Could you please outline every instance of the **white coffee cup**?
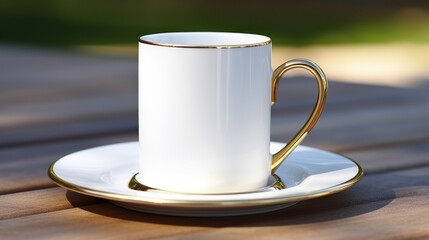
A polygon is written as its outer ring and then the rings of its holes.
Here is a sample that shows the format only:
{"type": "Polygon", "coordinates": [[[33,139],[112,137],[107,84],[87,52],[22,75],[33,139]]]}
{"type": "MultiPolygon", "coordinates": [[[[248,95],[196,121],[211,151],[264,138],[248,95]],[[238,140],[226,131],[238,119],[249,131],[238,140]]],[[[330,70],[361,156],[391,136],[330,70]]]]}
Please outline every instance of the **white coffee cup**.
{"type": "Polygon", "coordinates": [[[139,49],[139,122],[140,168],[136,180],[147,187],[176,192],[208,194],[215,193],[231,193],[251,191],[266,186],[270,176],[287,156],[303,139],[314,126],[320,115],[326,99],[327,89],[327,81],[321,69],[313,62],[303,59],[297,59],[286,62],[273,71],[271,65],[271,39],[265,36],[240,33],[203,32],[179,32],[147,35],[140,38],[139,49]],[[271,105],[275,102],[278,82],[283,73],[293,68],[304,68],[313,73],[318,83],[318,98],[311,116],[298,133],[283,149],[274,155],[270,155],[270,123],[271,105]]]}

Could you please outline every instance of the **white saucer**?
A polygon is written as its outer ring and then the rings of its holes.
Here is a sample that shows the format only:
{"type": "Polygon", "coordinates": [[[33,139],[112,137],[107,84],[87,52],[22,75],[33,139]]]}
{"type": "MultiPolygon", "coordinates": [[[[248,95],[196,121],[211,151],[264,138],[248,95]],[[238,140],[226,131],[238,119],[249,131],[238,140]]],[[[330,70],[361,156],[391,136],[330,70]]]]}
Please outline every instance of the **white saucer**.
{"type": "MultiPolygon", "coordinates": [[[[297,147],[294,151],[276,172],[286,186],[285,189],[270,188],[248,193],[206,195],[174,193],[153,189],[142,191],[130,189],[128,185],[138,170],[138,142],[128,142],[97,147],[73,153],[62,158],[53,163],[49,169],[49,177],[60,186],[79,193],[107,199],[120,206],[138,211],[168,215],[191,216],[221,216],[253,214],[278,210],[292,205],[299,201],[323,196],[335,193],[350,187],[362,177],[363,171],[361,167],[351,159],[335,153],[303,146],[297,147]]],[[[276,153],[284,144],[271,141],[271,151],[276,153]]]]}

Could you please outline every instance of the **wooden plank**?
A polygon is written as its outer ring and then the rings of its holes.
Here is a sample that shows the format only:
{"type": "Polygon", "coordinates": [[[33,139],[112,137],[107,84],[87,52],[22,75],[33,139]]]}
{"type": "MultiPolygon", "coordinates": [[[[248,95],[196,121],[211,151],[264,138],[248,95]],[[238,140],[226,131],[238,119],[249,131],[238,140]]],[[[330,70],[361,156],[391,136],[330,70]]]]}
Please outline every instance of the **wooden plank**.
{"type": "Polygon", "coordinates": [[[101,97],[95,97],[77,98],[65,101],[52,101],[35,104],[30,102],[25,104],[14,104],[0,109],[0,114],[2,117],[0,120],[0,128],[20,127],[31,124],[36,125],[42,123],[48,124],[53,123],[57,123],[69,119],[75,119],[78,117],[84,117],[104,115],[115,113],[128,113],[130,112],[137,113],[137,96],[128,94],[113,94],[101,97]]]}
{"type": "MultiPolygon", "coordinates": [[[[346,229],[352,232],[363,229],[374,227],[374,231],[363,231],[365,237],[372,239],[382,233],[384,237],[394,237],[401,232],[406,236],[412,236],[419,233],[416,229],[425,230],[422,234],[429,234],[429,220],[420,218],[416,221],[415,215],[424,216],[429,214],[429,209],[424,207],[429,203],[429,167],[371,175],[362,179],[362,181],[352,188],[343,192],[330,196],[303,202],[291,208],[271,213],[251,216],[226,218],[185,218],[160,216],[135,212],[119,208],[111,204],[103,203],[70,209],[64,198],[59,199],[49,198],[57,193],[45,191],[48,199],[52,199],[54,205],[64,207],[68,209],[47,213],[37,214],[39,202],[26,202],[23,211],[16,213],[16,217],[6,220],[0,221],[0,232],[4,232],[6,237],[25,237],[32,233],[42,238],[53,238],[61,236],[67,238],[83,236],[87,237],[100,238],[104,237],[113,238],[127,237],[132,238],[148,238],[164,236],[175,236],[198,239],[208,236],[215,238],[222,238],[230,233],[236,238],[239,233],[241,240],[250,231],[252,236],[264,236],[270,238],[285,236],[294,238],[311,229],[318,229],[322,235],[322,239],[330,237],[336,238],[345,237],[340,229],[346,229]],[[25,209],[34,213],[28,217],[21,214],[28,214],[25,209]],[[78,231],[71,235],[67,235],[71,232],[78,231]],[[398,220],[401,226],[397,228],[398,220]],[[106,229],[100,232],[100,228],[106,229]],[[124,235],[126,231],[130,235],[124,235]]],[[[21,193],[33,200],[33,192],[21,193]]],[[[352,239],[363,236],[359,235],[351,235],[352,239]]],[[[17,204],[12,204],[10,208],[15,209],[17,204]]],[[[42,194],[38,190],[36,194],[42,194]]],[[[9,198],[17,197],[13,195],[9,198]]]]}
{"type": "Polygon", "coordinates": [[[136,134],[124,134],[126,135],[108,136],[102,136],[95,138],[88,138],[83,140],[79,139],[77,140],[67,141],[22,147],[8,148],[0,151],[0,183],[0,194],[10,193],[42,188],[47,187],[54,186],[53,182],[47,177],[47,170],[50,164],[59,158],[70,153],[87,148],[106,144],[129,141],[135,141],[137,137],[136,134]]]}
{"type": "MultiPolygon", "coordinates": [[[[368,147],[372,145],[389,144],[400,141],[412,141],[418,139],[425,139],[429,138],[429,132],[421,130],[426,128],[429,117],[429,106],[424,100],[411,105],[391,104],[381,108],[368,106],[367,108],[355,109],[351,106],[347,109],[340,111],[331,111],[329,106],[309,136],[303,143],[331,150],[339,151],[348,149],[368,147]]],[[[285,141],[291,138],[306,120],[308,114],[294,114],[293,112],[289,115],[281,115],[273,113],[271,132],[272,139],[278,141],[285,141]]]]}
{"type": "Polygon", "coordinates": [[[85,54],[66,51],[54,51],[50,50],[8,46],[0,46],[1,57],[0,61],[3,68],[0,84],[0,142],[7,145],[27,143],[36,140],[63,139],[70,135],[76,136],[75,131],[80,132],[81,136],[95,134],[101,130],[101,134],[112,133],[112,129],[117,132],[131,127],[136,130],[137,115],[137,58],[110,57],[85,54]],[[126,118],[117,122],[112,122],[113,118],[117,120],[120,116],[126,118]],[[82,126],[83,122],[95,125],[91,127],[82,126]],[[130,118],[134,118],[135,123],[130,123],[130,118]],[[98,124],[93,121],[100,120],[98,124]],[[100,128],[99,124],[104,128],[100,128]]]}
{"type": "Polygon", "coordinates": [[[419,142],[415,142],[401,143],[397,145],[391,145],[383,147],[376,146],[373,148],[367,148],[363,150],[344,151],[343,153],[361,164],[365,170],[366,174],[370,174],[397,170],[409,168],[416,168],[425,166],[429,166],[429,140],[419,142]]]}
{"type": "MultiPolygon", "coordinates": [[[[429,132],[420,130],[426,128],[429,121],[429,97],[427,93],[428,85],[423,82],[417,86],[404,88],[358,84],[353,84],[338,82],[332,82],[325,110],[320,120],[313,131],[303,143],[336,151],[365,148],[372,145],[391,144],[400,141],[421,141],[429,138],[429,132]]],[[[315,100],[310,98],[308,93],[316,91],[302,82],[309,82],[301,78],[301,83],[297,83],[298,80],[290,79],[295,85],[291,84],[288,90],[287,79],[278,101],[272,108],[272,139],[278,141],[287,141],[296,133],[308,116],[315,100]],[[293,93],[298,85],[302,88],[307,87],[308,91],[304,96],[300,96],[303,92],[293,93]]]]}
{"type": "Polygon", "coordinates": [[[22,127],[2,129],[0,135],[0,149],[4,148],[28,145],[63,141],[67,140],[91,138],[104,136],[108,135],[132,133],[137,134],[138,126],[137,112],[132,112],[119,115],[97,115],[96,117],[92,118],[75,117],[66,119],[58,123],[31,125],[22,127]]]}
{"type": "Polygon", "coordinates": [[[93,90],[91,91],[106,90],[110,88],[127,89],[134,89],[137,85],[137,59],[111,56],[100,56],[81,53],[83,52],[60,51],[32,48],[21,46],[18,47],[1,45],[0,50],[1,54],[0,63],[2,67],[2,81],[0,81],[0,91],[7,92],[11,90],[32,89],[53,89],[57,90],[64,89],[86,92],[85,89],[79,89],[83,85],[93,90]]]}
{"type": "MultiPolygon", "coordinates": [[[[367,102],[377,105],[375,106],[394,104],[402,104],[411,103],[417,101],[427,101],[429,97],[426,93],[429,89],[427,85],[422,84],[417,86],[411,86],[408,88],[393,87],[389,86],[348,83],[338,80],[333,80],[329,82],[329,88],[327,102],[327,106],[333,106],[352,105],[358,107],[374,107],[367,102]]],[[[278,101],[273,107],[273,111],[292,110],[299,110],[303,108],[314,106],[317,92],[317,86],[314,80],[309,77],[300,76],[284,79],[280,82],[278,93],[278,101]]]]}
{"type": "MultiPolygon", "coordinates": [[[[3,239],[30,238],[36,236],[41,239],[75,239],[79,238],[92,239],[96,238],[111,239],[146,239],[192,232],[206,228],[198,226],[176,227],[170,226],[176,222],[155,215],[145,214],[125,210],[110,204],[102,204],[64,210],[51,213],[47,213],[7,220],[0,221],[0,230],[3,239]],[[20,231],[16,230],[19,226],[23,227],[20,231]]],[[[198,223],[198,219],[187,221],[189,223],[198,223]]]]}
{"type": "Polygon", "coordinates": [[[29,146],[8,148],[0,150],[0,162],[1,166],[6,166],[9,164],[13,165],[15,161],[16,162],[25,162],[36,161],[36,158],[52,157],[62,156],[62,154],[67,154],[82,149],[89,147],[107,144],[114,142],[137,141],[137,136],[136,132],[131,134],[122,134],[101,136],[92,138],[82,139],[73,139],[69,141],[62,141],[38,144],[36,143],[29,146]]]}
{"type": "Polygon", "coordinates": [[[60,100],[68,100],[76,98],[81,98],[97,96],[106,96],[110,94],[137,94],[137,78],[128,78],[124,76],[120,76],[116,79],[94,78],[89,77],[83,74],[74,74],[75,80],[66,84],[60,73],[56,80],[48,83],[44,83],[42,78],[42,82],[36,78],[24,79],[21,81],[29,81],[20,83],[23,86],[17,86],[13,84],[9,85],[4,85],[0,92],[0,106],[4,107],[13,104],[21,104],[41,102],[46,102],[60,100]]]}
{"type": "Polygon", "coordinates": [[[50,188],[11,194],[0,196],[0,220],[25,216],[47,212],[49,212],[77,207],[84,205],[88,205],[102,202],[103,200],[79,194],[57,187],[50,188]]]}
{"type": "Polygon", "coordinates": [[[423,216],[429,216],[429,208],[426,207],[429,203],[427,196],[416,196],[418,197],[400,198],[392,200],[383,200],[375,202],[338,209],[294,215],[281,214],[267,215],[244,219],[238,218],[233,221],[229,220],[223,228],[209,229],[209,230],[170,236],[161,239],[317,239],[412,239],[425,239],[429,237],[429,220],[423,216]]]}

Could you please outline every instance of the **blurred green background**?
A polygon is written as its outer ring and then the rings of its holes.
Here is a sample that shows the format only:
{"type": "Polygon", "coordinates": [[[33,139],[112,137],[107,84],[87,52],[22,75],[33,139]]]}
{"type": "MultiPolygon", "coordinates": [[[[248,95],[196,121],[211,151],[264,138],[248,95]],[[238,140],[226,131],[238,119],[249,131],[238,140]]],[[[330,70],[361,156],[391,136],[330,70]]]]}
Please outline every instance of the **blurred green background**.
{"type": "Polygon", "coordinates": [[[159,0],[155,1],[71,0],[40,0],[36,1],[14,0],[1,0],[0,5],[1,36],[0,42],[59,47],[70,47],[82,45],[136,44],[138,37],[145,34],[160,32],[179,31],[228,31],[257,33],[270,36],[276,44],[298,46],[328,44],[408,42],[413,43],[429,43],[429,1],[384,0],[380,1],[246,1],[228,1],[224,0],[210,1],[175,1],[159,0]]]}

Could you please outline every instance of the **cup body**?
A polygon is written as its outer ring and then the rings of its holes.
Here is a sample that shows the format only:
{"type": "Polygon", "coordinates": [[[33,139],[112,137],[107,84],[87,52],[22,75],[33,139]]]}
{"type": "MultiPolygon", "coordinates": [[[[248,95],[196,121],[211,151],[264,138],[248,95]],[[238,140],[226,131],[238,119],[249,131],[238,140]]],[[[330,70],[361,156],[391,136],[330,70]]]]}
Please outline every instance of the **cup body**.
{"type": "Polygon", "coordinates": [[[169,191],[191,193],[227,193],[249,191],[265,186],[270,175],[272,158],[269,149],[270,142],[271,86],[272,69],[271,64],[271,40],[263,36],[250,34],[228,33],[167,33],[142,36],[139,45],[139,123],[140,167],[137,180],[147,186],[169,191]]]}

